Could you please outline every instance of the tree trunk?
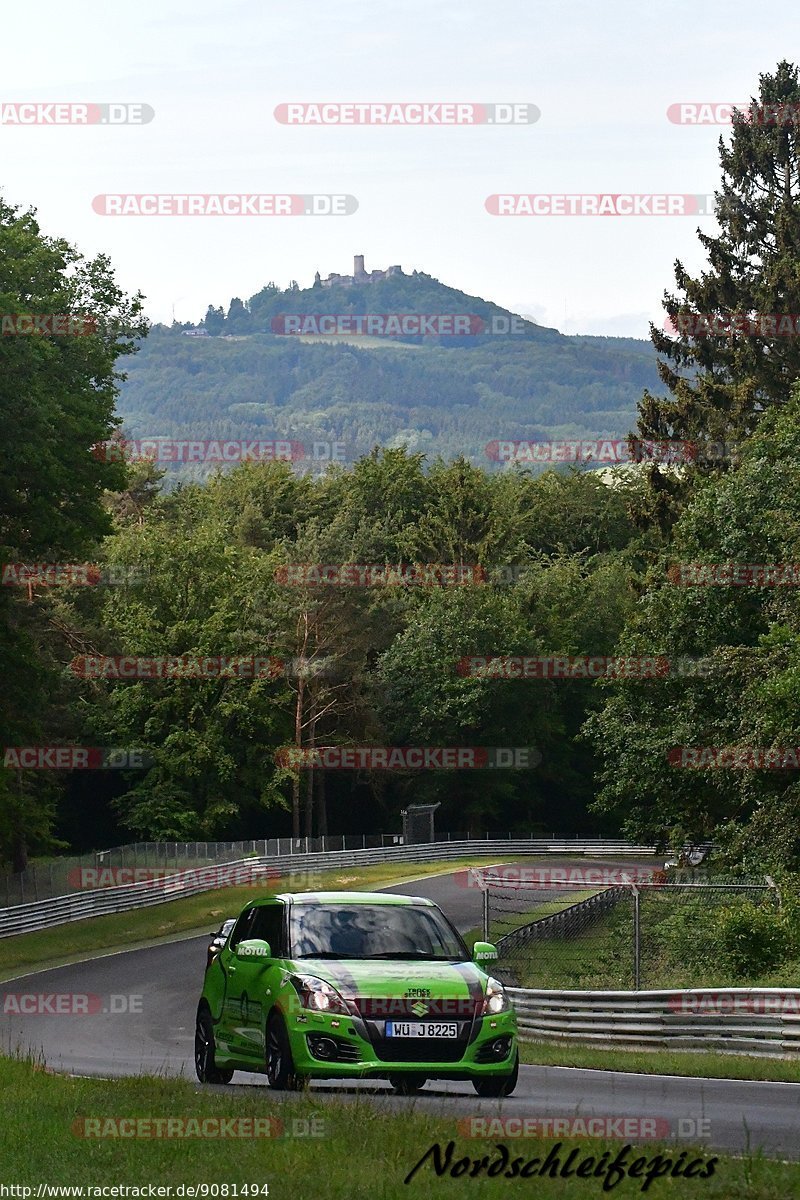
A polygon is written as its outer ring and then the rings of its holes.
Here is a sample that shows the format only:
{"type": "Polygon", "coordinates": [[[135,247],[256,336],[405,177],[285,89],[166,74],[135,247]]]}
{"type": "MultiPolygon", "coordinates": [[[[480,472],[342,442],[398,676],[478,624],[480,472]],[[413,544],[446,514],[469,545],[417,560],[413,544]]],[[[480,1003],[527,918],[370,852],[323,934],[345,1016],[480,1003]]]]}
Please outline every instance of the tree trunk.
{"type": "MultiPolygon", "coordinates": [[[[292,787],[292,837],[297,840],[300,836],[300,768],[298,764],[292,787]]],[[[304,691],[304,680],[301,675],[298,680],[295,714],[295,746],[299,751],[302,746],[302,726],[304,691]]]]}
{"type": "MultiPolygon", "coordinates": [[[[311,839],[313,828],[313,804],[315,781],[315,771],[312,759],[309,764],[307,775],[304,817],[305,837],[311,839]]],[[[312,714],[310,723],[309,742],[309,748],[313,751],[316,741],[316,700],[312,698],[312,714]]]]}

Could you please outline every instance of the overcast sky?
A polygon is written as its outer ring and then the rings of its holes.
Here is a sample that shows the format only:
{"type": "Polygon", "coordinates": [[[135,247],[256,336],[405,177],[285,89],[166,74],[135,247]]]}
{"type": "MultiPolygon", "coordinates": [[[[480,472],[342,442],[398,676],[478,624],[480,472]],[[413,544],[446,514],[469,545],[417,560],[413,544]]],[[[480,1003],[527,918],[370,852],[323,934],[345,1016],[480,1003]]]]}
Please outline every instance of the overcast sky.
{"type": "Polygon", "coordinates": [[[315,270],[350,272],[354,253],[364,253],[367,269],[399,263],[568,332],[646,336],[648,320],[663,320],[659,302],[678,256],[693,270],[702,264],[695,229],[714,229],[712,217],[493,217],[483,205],[491,193],[710,193],[719,182],[717,139],[726,127],[671,124],[665,110],[678,101],[744,102],[757,90],[758,76],[791,55],[790,9],[774,13],[741,0],[656,5],[634,0],[556,2],[552,0],[328,0],[294,0],[290,5],[237,0],[140,0],[135,6],[39,0],[34,9],[5,5],[0,43],[0,101],[139,102],[153,106],[155,119],[141,126],[0,127],[0,189],[6,202],[36,207],[45,231],[65,237],[86,253],[108,252],[126,290],[143,290],[153,320],[199,320],[210,302],[227,306],[232,296],[249,297],[269,280],[310,286],[315,270]],[[319,127],[282,125],[273,116],[276,105],[293,101],[450,101],[534,103],[542,112],[537,123],[510,127],[319,127]],[[346,193],[359,199],[356,214],[338,217],[107,217],[94,212],[91,199],[100,193],[346,193]]]}

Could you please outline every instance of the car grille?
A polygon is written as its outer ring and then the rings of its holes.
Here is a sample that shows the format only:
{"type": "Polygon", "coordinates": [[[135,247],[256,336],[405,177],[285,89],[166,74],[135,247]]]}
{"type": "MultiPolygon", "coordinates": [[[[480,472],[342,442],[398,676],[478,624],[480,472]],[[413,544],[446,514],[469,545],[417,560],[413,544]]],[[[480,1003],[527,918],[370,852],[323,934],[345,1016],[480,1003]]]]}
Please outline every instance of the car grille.
{"type": "Polygon", "coordinates": [[[460,1039],[434,1038],[430,1039],[422,1038],[375,1038],[372,1043],[376,1056],[383,1062],[459,1062],[463,1057],[466,1047],[465,1041],[460,1039]]]}

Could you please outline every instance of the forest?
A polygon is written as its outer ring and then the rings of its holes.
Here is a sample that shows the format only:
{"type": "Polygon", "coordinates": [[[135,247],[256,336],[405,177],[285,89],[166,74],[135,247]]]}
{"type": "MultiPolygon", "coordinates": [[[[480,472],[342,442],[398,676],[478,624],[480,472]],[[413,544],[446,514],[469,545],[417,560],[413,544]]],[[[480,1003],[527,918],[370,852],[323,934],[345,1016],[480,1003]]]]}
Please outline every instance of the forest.
{"type": "MultiPolygon", "coordinates": [[[[800,127],[737,121],[720,153],[719,234],[700,236],[710,262],[696,278],[679,263],[664,308],[680,333],[651,330],[660,385],[642,385],[648,359],[584,338],[620,387],[641,389],[633,432],[639,438],[737,447],[736,455],[603,473],[517,466],[494,472],[467,452],[516,409],[522,428],[529,355],[551,355],[547,387],[568,393],[582,371],[576,342],[547,330],[511,347],[382,349],[367,356],[351,347],[302,346],[259,333],[239,342],[146,328],[141,297],[122,294],[106,257],[90,260],[41,230],[34,214],[0,204],[0,298],[4,312],[65,312],[92,318],[91,331],[80,337],[19,336],[0,339],[0,715],[4,752],[0,783],[0,856],[19,870],[29,855],[135,838],[178,839],[398,830],[400,810],[411,801],[440,802],[439,828],[560,833],[618,832],[672,846],[709,839],[741,865],[797,869],[800,618],[796,586],[800,556],[800,349],[796,338],[692,333],[687,313],[800,313],[800,127]],[[334,411],[365,441],[406,422],[388,401],[384,380],[396,369],[417,404],[413,361],[441,364],[425,383],[459,452],[449,456],[385,440],[314,476],[283,462],[248,463],[170,488],[154,462],[103,461],[91,449],[128,429],[135,402],[141,429],[162,403],[169,435],[189,425],[211,436],[232,436],[230,404],[257,404],[242,373],[224,368],[227,353],[247,364],[271,413],[291,407],[286,378],[307,397],[307,417],[329,433],[334,411]],[[482,769],[383,769],[362,756],[350,770],[331,767],[330,748],[459,747],[481,751],[482,769]],[[138,765],[94,770],[40,769],[23,749],[59,746],[135,750],[138,765]],[[491,397],[476,367],[470,392],[462,387],[472,364],[494,355],[491,397]],[[138,675],[96,665],[120,657],[151,661],[138,675]],[[497,748],[534,750],[526,761],[497,758],[497,748]],[[197,671],[190,663],[222,659],[227,670],[197,671]],[[510,660],[540,663],[532,670],[505,669],[510,660]],[[270,354],[293,367],[267,371],[270,354]],[[268,667],[232,670],[231,660],[268,667]]],[[[763,105],[800,99],[797,70],[784,62],[759,85],[763,105]]],[[[601,393],[579,419],[604,424],[601,393]]]]}

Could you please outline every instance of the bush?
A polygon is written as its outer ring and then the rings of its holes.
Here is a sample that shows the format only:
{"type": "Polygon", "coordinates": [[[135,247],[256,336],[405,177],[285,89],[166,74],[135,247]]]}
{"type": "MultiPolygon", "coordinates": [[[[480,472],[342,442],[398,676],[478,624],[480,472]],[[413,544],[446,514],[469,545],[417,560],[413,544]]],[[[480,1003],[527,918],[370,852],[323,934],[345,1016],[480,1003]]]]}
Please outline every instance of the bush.
{"type": "Polygon", "coordinates": [[[749,900],[742,900],[718,910],[712,917],[710,935],[717,948],[720,966],[726,967],[738,979],[754,977],[786,961],[791,953],[792,939],[783,915],[769,906],[755,904],[749,900]]]}

